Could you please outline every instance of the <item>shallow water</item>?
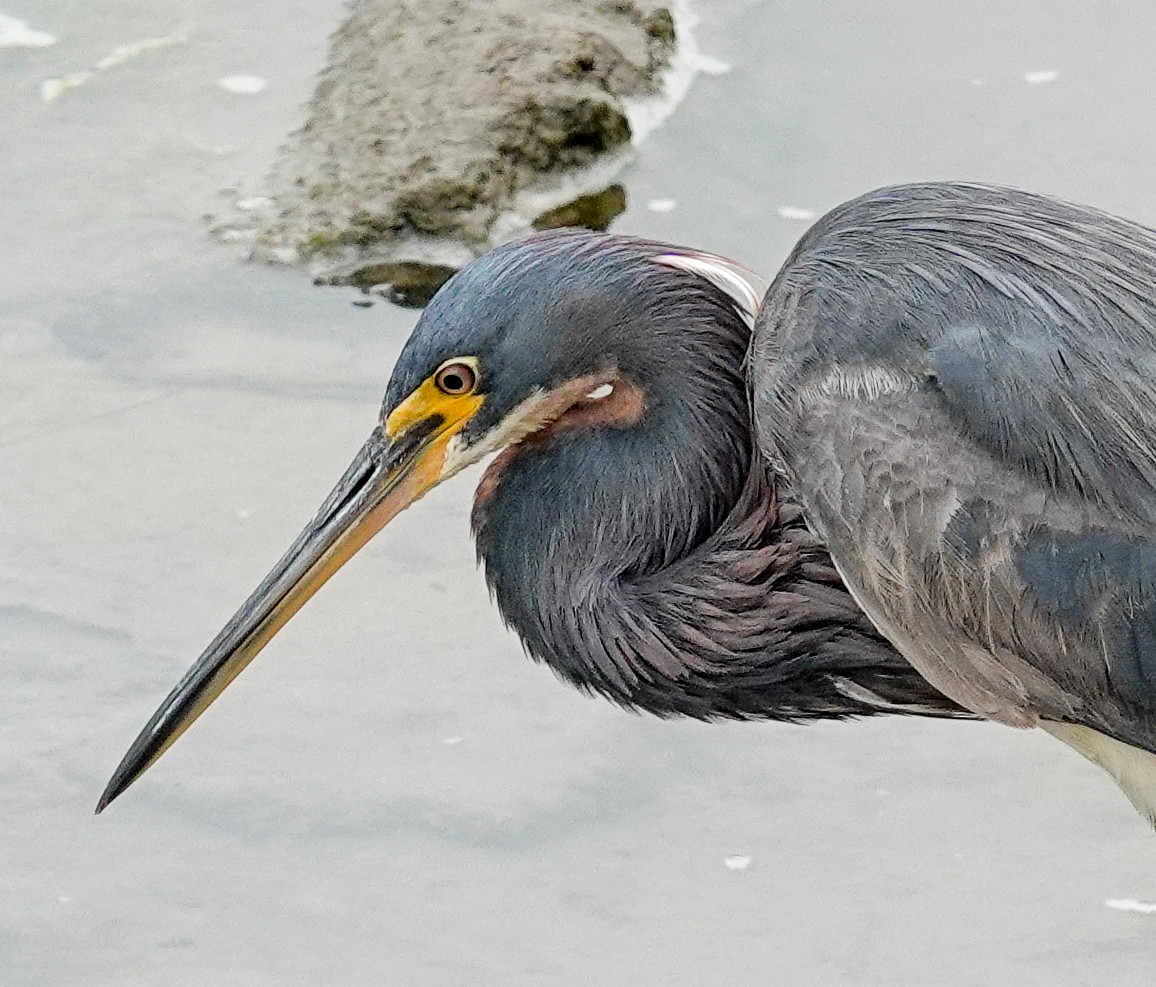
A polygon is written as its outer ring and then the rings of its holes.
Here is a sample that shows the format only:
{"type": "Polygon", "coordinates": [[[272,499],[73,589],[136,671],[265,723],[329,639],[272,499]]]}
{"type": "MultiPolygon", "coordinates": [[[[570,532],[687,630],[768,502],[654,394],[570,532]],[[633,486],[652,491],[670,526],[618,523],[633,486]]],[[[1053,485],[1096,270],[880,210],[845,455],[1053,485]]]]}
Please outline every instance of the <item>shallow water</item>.
{"type": "MultiPolygon", "coordinates": [[[[224,985],[539,984],[1063,985],[1149,982],[1156,959],[1156,916],[1105,906],[1108,899],[1156,900],[1156,842],[1107,779],[1049,738],[983,725],[887,722],[809,727],[667,723],[632,717],[572,693],[525,659],[489,604],[467,535],[468,480],[437,491],[397,521],[292,623],[218,705],[141,783],[98,820],[90,811],[111,769],[157,703],[311,514],[371,427],[390,364],[416,317],[383,304],[357,309],[352,291],[313,288],[300,273],[244,264],[206,236],[204,216],[239,194],[259,194],[261,174],[297,117],[342,6],[335,0],[64,3],[5,0],[0,10],[60,39],[51,47],[0,49],[0,229],[0,750],[0,985],[18,987],[208,983],[224,985]],[[88,69],[122,45],[178,34],[187,40],[141,52],[45,104],[40,83],[88,69]],[[268,81],[258,94],[229,93],[217,80],[244,74],[268,81]]],[[[617,228],[720,250],[770,274],[806,225],[800,218],[875,185],[912,178],[962,177],[1005,181],[1078,198],[1156,223],[1153,7],[1053,2],[1046,17],[997,1],[956,3],[716,0],[701,6],[700,45],[733,70],[699,78],[678,113],[651,137],[625,176],[631,207],[617,228]]]]}

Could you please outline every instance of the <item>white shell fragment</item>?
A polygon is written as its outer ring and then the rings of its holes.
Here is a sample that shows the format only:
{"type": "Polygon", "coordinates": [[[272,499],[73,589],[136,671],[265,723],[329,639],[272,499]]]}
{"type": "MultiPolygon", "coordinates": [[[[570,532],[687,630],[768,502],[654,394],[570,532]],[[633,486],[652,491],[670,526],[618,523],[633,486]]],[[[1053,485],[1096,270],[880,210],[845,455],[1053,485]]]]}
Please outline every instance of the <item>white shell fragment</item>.
{"type": "Polygon", "coordinates": [[[58,39],[49,33],[32,28],[25,22],[10,16],[0,14],[0,48],[17,48],[22,47],[31,48],[46,47],[56,43],[58,39]]]}
{"type": "Polygon", "coordinates": [[[1108,899],[1104,901],[1105,906],[1114,910],[1144,914],[1156,915],[1156,903],[1139,901],[1135,899],[1108,899]]]}
{"type": "Polygon", "coordinates": [[[697,69],[704,74],[712,76],[719,76],[727,74],[732,70],[732,66],[728,63],[722,60],[712,56],[704,54],[700,54],[697,61],[697,69]]]}
{"type": "Polygon", "coordinates": [[[229,75],[218,80],[218,85],[227,92],[239,95],[255,95],[263,91],[267,86],[267,81],[261,77],[250,75],[229,75]]]}
{"type": "Polygon", "coordinates": [[[146,52],[185,43],[187,39],[185,34],[177,34],[148,38],[119,46],[95,64],[95,69],[102,71],[118,66],[146,52]]]}
{"type": "Polygon", "coordinates": [[[1024,77],[1024,81],[1030,85],[1036,85],[1050,83],[1059,79],[1059,72],[1055,70],[1038,70],[1025,72],[1024,77]]]}
{"type": "Polygon", "coordinates": [[[813,210],[791,206],[781,206],[776,211],[778,216],[784,219],[806,221],[816,218],[813,210]]]}
{"type": "Polygon", "coordinates": [[[44,79],[40,85],[40,94],[43,102],[52,102],[64,93],[85,83],[92,77],[93,72],[83,71],[56,78],[44,79]]]}
{"type": "Polygon", "coordinates": [[[648,211],[659,213],[668,213],[675,209],[677,204],[676,200],[670,199],[652,199],[647,204],[648,211]]]}
{"type": "Polygon", "coordinates": [[[750,856],[738,855],[733,855],[724,859],[724,865],[728,870],[735,871],[740,871],[745,870],[749,867],[751,860],[750,856]]]}

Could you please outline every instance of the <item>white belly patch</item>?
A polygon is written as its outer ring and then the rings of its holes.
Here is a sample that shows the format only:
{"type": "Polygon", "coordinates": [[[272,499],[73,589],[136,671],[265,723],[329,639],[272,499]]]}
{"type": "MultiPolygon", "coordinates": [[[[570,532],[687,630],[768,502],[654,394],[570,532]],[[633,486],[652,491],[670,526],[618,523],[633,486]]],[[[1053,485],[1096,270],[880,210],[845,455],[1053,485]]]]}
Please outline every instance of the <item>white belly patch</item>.
{"type": "Polygon", "coordinates": [[[1040,727],[1067,744],[1111,775],[1135,807],[1148,822],[1156,828],[1156,754],[1124,743],[1084,726],[1050,721],[1040,721],[1040,727]]]}

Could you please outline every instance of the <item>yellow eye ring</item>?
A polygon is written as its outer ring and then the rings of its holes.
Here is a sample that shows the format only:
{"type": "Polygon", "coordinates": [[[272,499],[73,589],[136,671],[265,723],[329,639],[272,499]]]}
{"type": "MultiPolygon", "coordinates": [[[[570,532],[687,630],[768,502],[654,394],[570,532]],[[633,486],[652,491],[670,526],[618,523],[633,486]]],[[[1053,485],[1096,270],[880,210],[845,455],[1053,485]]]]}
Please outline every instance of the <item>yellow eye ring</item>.
{"type": "Polygon", "coordinates": [[[477,382],[477,374],[474,368],[465,362],[453,362],[445,365],[438,370],[434,377],[435,386],[444,394],[452,396],[459,396],[469,394],[475,389],[477,382]]]}

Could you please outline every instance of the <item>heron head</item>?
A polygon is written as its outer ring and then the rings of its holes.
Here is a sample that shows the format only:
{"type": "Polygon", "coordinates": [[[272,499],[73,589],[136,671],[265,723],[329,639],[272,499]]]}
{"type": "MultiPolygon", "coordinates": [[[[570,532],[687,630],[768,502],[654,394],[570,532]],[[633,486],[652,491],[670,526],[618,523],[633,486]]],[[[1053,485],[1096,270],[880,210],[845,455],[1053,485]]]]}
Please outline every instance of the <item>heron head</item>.
{"type": "Polygon", "coordinates": [[[722,300],[752,319],[759,301],[747,282],[719,257],[636,239],[568,229],[547,232],[498,248],[457,272],[431,301],[398,358],[385,395],[381,419],[385,436],[396,442],[410,432],[427,433],[428,476],[444,479],[462,468],[549,425],[569,411],[603,400],[625,385],[637,399],[662,396],[656,384],[687,337],[694,315],[703,324],[702,307],[722,300]]]}
{"type": "Polygon", "coordinates": [[[624,371],[639,363],[627,327],[640,319],[654,290],[644,277],[646,258],[631,242],[576,230],[548,233],[499,248],[457,272],[430,302],[398,358],[385,394],[380,427],[389,442],[399,442],[409,433],[425,434],[422,457],[429,480],[442,480],[479,459],[543,427],[592,392],[611,384],[624,371]]]}
{"type": "Polygon", "coordinates": [[[720,259],[659,244],[574,230],[549,232],[498,248],[462,269],[447,282],[424,311],[394,366],[378,424],[336,487],[288,551],[168,696],[126,754],[99,801],[98,812],[153,764],[325,582],[395,516],[435,486],[472,463],[615,394],[629,394],[630,401],[607,404],[625,425],[642,415],[652,387],[677,340],[688,304],[728,304],[752,317],[758,298],[720,259]]]}

